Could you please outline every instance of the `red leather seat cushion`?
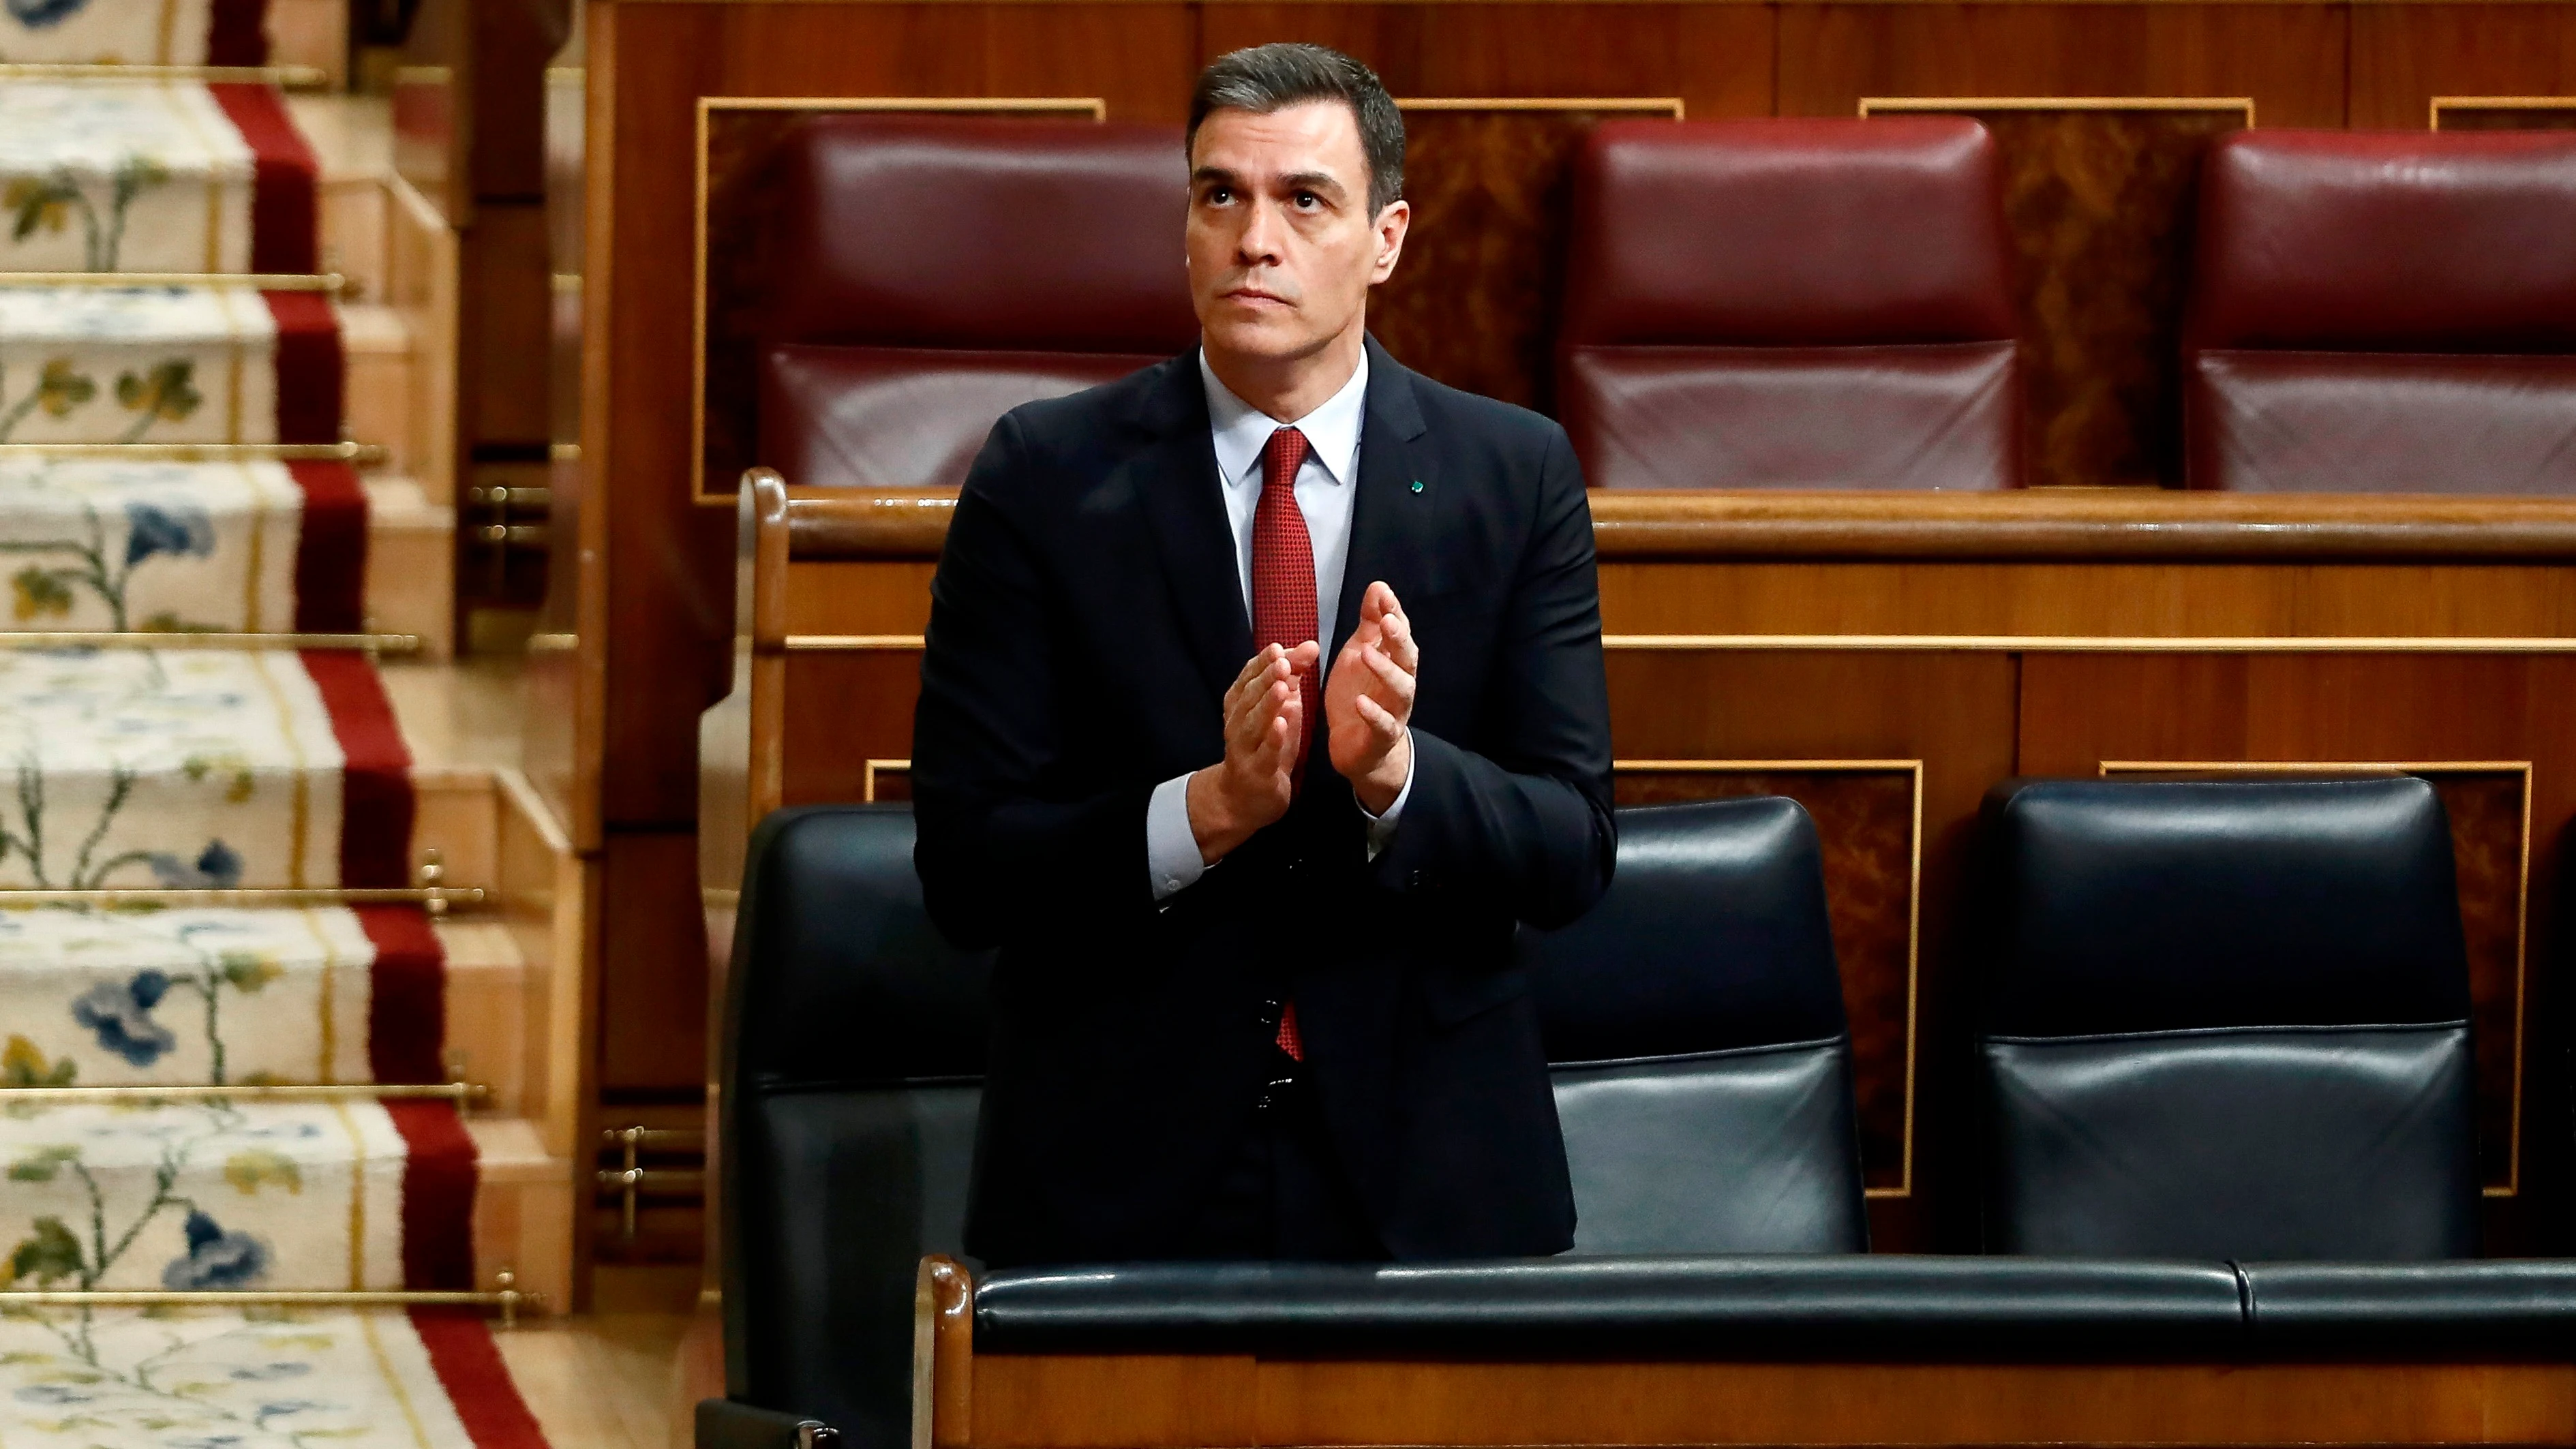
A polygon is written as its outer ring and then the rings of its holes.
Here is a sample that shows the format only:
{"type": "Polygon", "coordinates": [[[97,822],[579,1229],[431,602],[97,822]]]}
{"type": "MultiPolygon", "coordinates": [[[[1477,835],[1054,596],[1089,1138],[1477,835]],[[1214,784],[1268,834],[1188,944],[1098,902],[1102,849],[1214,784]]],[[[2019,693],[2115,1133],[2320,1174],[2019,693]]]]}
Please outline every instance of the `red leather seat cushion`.
{"type": "Polygon", "coordinates": [[[2346,353],[2213,349],[2199,354],[2191,380],[2188,472],[2194,486],[2249,491],[2376,492],[2516,494],[2576,492],[2576,356],[2346,353]]]}
{"type": "Polygon", "coordinates": [[[1592,484],[1608,487],[2002,488],[2016,482],[2019,375],[1993,142],[1978,123],[1957,117],[1886,121],[1621,122],[1600,126],[1578,160],[1559,380],[1562,414],[1592,484]]]}
{"type": "Polygon", "coordinates": [[[1119,378],[1163,359],[1158,355],[886,348],[783,344],[764,355],[760,409],[760,456],[796,487],[903,488],[960,485],[998,416],[1023,402],[1059,396],[1119,378]]]}
{"type": "Polygon", "coordinates": [[[2019,420],[2012,342],[1878,347],[1687,348],[1683,347],[1582,348],[1569,355],[1566,374],[1587,405],[1568,411],[1571,437],[1594,487],[1706,487],[1989,489],[2010,485],[2003,461],[2012,457],[2019,420]]]}
{"type": "Polygon", "coordinates": [[[2520,493],[2576,491],[2576,230],[2576,137],[2563,133],[2269,132],[2245,132],[2216,143],[2206,164],[2185,360],[2186,475],[2192,487],[2274,491],[2520,493]]]}

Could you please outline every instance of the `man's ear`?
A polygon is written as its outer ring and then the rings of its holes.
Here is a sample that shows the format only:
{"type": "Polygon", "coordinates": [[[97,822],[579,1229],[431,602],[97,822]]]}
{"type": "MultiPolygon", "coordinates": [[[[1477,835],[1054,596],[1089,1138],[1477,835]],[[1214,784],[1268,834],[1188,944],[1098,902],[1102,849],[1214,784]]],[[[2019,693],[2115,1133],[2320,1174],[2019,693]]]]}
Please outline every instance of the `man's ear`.
{"type": "Polygon", "coordinates": [[[1409,226],[1410,212],[1409,202],[1398,198],[1379,212],[1373,224],[1377,239],[1378,249],[1370,280],[1371,285],[1382,283],[1391,276],[1399,260],[1409,226]]]}

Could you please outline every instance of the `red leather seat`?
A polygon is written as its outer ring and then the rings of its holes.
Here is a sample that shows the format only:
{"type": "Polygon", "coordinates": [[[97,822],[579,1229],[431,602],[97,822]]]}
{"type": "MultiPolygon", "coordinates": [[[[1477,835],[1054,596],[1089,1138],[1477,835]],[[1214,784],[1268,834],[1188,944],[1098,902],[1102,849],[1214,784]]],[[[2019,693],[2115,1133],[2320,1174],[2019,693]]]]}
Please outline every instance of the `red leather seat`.
{"type": "Polygon", "coordinates": [[[1607,487],[1989,489],[2016,486],[2020,387],[1998,176],[1991,138],[1971,119],[1604,123],[1579,157],[1558,378],[1560,413],[1592,484],[1607,487]]]}
{"type": "Polygon", "coordinates": [[[781,215],[772,298],[759,352],[759,458],[796,486],[916,487],[959,484],[996,418],[1014,405],[1107,382],[1191,347],[1198,336],[1181,259],[1186,173],[1179,128],[979,118],[839,115],[808,119],[782,140],[781,215]]]}
{"type": "Polygon", "coordinates": [[[2190,487],[2258,491],[2405,492],[2516,494],[2576,491],[2576,137],[2563,133],[2404,133],[2263,130],[2218,141],[2204,165],[2193,289],[2185,329],[2184,381],[2187,476],[2190,487]]]}

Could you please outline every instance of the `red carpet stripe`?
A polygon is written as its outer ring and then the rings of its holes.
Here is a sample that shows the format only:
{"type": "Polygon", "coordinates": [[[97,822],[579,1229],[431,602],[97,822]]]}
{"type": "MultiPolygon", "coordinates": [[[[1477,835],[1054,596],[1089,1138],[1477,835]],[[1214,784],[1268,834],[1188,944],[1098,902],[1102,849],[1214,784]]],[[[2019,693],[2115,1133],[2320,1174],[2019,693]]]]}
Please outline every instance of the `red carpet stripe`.
{"type": "Polygon", "coordinates": [[[268,64],[269,44],[266,32],[267,0],[212,0],[206,64],[220,66],[255,66],[268,64]]]}
{"type": "Polygon", "coordinates": [[[318,292],[263,292],[276,324],[276,441],[287,443],[333,443],[339,441],[342,421],[343,353],[334,306],[328,297],[318,292]]]}
{"type": "Polygon", "coordinates": [[[295,572],[296,611],[294,628],[301,632],[357,632],[364,627],[364,583],[369,535],[367,497],[353,467],[337,462],[297,462],[288,467],[303,496],[295,572]]]}
{"type": "Polygon", "coordinates": [[[369,1047],[371,1073],[375,1081],[393,1083],[437,1082],[447,1076],[441,1057],[444,1032],[444,953],[422,909],[410,906],[359,906],[354,909],[377,954],[371,972],[369,1047]]]}
{"type": "MultiPolygon", "coordinates": [[[[318,265],[317,160],[273,88],[259,84],[215,83],[208,89],[253,153],[255,169],[251,214],[250,271],[273,273],[313,273],[318,265]]],[[[217,24],[222,24],[222,5],[218,4],[217,24]]]]}
{"type": "Polygon", "coordinates": [[[484,1318],[459,1309],[415,1308],[409,1311],[436,1373],[476,1449],[549,1449],[539,1426],[514,1386],[484,1318]]]}
{"type": "Polygon", "coordinates": [[[441,1291],[473,1289],[472,1223],[477,1179],[475,1148],[453,1105],[442,1101],[394,1100],[382,1103],[407,1145],[402,1192],[402,1253],[406,1289],[441,1291]]]}
{"type": "Polygon", "coordinates": [[[339,885],[352,888],[402,887],[412,884],[410,850],[415,803],[409,776],[410,757],[373,664],[362,651],[303,651],[299,657],[322,698],[344,756],[343,815],[339,885]]]}

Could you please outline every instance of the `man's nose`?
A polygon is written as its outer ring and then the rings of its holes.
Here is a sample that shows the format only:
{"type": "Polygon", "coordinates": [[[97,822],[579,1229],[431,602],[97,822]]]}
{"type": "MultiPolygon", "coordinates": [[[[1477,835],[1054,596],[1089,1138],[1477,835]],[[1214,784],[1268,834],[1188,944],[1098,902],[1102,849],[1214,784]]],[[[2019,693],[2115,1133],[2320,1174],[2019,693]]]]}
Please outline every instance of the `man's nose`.
{"type": "Polygon", "coordinates": [[[1275,263],[1280,260],[1279,246],[1283,222],[1275,207],[1266,201],[1257,201],[1250,207],[1246,223],[1238,239],[1238,251],[1243,264],[1275,263]]]}

